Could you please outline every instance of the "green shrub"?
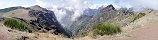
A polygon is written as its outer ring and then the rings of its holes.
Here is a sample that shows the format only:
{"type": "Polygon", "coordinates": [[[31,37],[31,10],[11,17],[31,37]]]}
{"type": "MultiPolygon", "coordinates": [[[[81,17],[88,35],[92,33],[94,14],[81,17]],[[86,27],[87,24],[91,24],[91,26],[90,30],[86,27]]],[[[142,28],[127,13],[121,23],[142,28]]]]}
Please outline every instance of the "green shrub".
{"type": "Polygon", "coordinates": [[[13,29],[17,29],[21,31],[23,31],[32,32],[30,28],[26,25],[27,24],[23,22],[19,22],[16,20],[11,18],[7,18],[4,22],[4,25],[13,29]]]}
{"type": "Polygon", "coordinates": [[[145,13],[139,13],[138,15],[134,17],[134,19],[130,22],[133,22],[138,19],[146,15],[145,13]]]}
{"type": "Polygon", "coordinates": [[[94,30],[94,34],[103,36],[103,35],[107,34],[105,35],[112,35],[118,33],[122,32],[121,31],[121,28],[118,26],[113,25],[108,23],[102,23],[98,25],[97,25],[95,29],[94,30]]]}

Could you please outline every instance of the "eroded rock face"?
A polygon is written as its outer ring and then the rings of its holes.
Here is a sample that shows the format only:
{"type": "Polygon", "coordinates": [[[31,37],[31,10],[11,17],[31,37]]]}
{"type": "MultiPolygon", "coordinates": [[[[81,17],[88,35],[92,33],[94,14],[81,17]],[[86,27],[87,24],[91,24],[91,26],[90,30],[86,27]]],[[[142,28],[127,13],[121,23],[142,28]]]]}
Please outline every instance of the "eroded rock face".
{"type": "Polygon", "coordinates": [[[52,11],[48,12],[45,12],[32,10],[30,11],[29,12],[29,16],[37,18],[34,20],[30,20],[30,24],[35,27],[32,27],[36,30],[42,30],[42,28],[46,29],[48,31],[52,29],[56,29],[56,27],[61,27],[61,26],[56,19],[55,14],[54,16],[52,11]],[[49,27],[48,28],[48,26],[49,26],[49,27]]]}
{"type": "MultiPolygon", "coordinates": [[[[56,30],[55,33],[57,32],[58,33],[63,33],[68,36],[70,36],[70,32],[69,34],[67,30],[66,32],[66,28],[65,30],[57,20],[55,15],[53,11],[47,10],[43,8],[44,9],[38,10],[30,9],[32,10],[30,10],[28,15],[31,17],[35,17],[37,19],[31,20],[29,21],[31,22],[29,22],[31,26],[32,26],[34,30],[43,32],[47,32],[51,30],[56,30]]],[[[35,8],[37,9],[36,6],[35,8]]],[[[42,7],[37,7],[40,8],[42,7]]]]}

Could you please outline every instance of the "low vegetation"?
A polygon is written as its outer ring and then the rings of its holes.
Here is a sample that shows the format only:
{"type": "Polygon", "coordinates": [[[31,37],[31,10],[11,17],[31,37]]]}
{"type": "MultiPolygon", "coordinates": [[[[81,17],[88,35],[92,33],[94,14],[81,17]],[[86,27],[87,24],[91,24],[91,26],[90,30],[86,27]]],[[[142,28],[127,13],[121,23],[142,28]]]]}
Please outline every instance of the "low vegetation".
{"type": "Polygon", "coordinates": [[[107,35],[112,35],[118,33],[122,32],[121,31],[121,28],[118,26],[113,25],[108,23],[102,23],[98,25],[97,25],[95,29],[94,30],[94,34],[97,35],[101,35],[102,36],[106,34],[107,35]]]}
{"type": "Polygon", "coordinates": [[[26,23],[22,22],[18,22],[17,20],[11,18],[7,18],[4,23],[4,25],[13,29],[17,29],[21,31],[23,31],[32,32],[30,28],[28,27],[26,23]]]}
{"type": "Polygon", "coordinates": [[[130,22],[133,22],[138,19],[146,15],[145,13],[139,13],[138,15],[134,17],[134,19],[130,22]]]}

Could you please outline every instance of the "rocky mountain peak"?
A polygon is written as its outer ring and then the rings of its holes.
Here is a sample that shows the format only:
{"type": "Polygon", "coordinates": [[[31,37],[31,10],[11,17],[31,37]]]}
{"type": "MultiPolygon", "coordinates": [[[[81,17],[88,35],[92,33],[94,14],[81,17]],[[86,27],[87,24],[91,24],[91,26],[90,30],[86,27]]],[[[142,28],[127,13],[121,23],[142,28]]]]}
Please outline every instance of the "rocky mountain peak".
{"type": "Polygon", "coordinates": [[[115,10],[114,6],[111,4],[109,5],[105,8],[110,8],[114,10],[115,10]]]}
{"type": "Polygon", "coordinates": [[[101,10],[115,10],[114,6],[111,4],[106,7],[101,10]]]}
{"type": "Polygon", "coordinates": [[[35,5],[31,7],[35,8],[33,7],[38,8],[43,8],[38,5],[35,5]]]}

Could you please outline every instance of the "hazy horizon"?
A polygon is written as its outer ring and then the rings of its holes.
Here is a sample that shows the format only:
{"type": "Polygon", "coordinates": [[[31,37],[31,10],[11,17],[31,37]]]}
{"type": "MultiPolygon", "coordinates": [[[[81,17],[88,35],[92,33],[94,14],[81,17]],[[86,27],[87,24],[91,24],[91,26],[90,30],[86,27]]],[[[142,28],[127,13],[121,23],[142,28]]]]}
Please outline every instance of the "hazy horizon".
{"type": "Polygon", "coordinates": [[[158,0],[151,0],[153,1],[149,0],[1,0],[0,3],[0,7],[1,5],[0,9],[3,9],[4,8],[18,6],[29,7],[34,5],[38,5],[45,8],[60,7],[71,7],[79,9],[90,8],[97,8],[103,5],[106,5],[113,4],[115,8],[119,8],[124,7],[129,8],[134,7],[141,8],[145,8],[158,9],[158,2],[157,4],[158,0]]]}

